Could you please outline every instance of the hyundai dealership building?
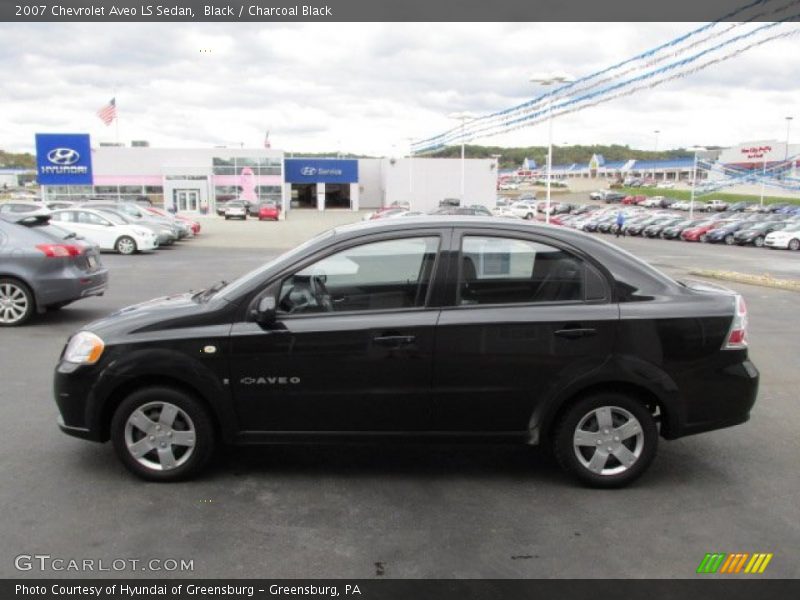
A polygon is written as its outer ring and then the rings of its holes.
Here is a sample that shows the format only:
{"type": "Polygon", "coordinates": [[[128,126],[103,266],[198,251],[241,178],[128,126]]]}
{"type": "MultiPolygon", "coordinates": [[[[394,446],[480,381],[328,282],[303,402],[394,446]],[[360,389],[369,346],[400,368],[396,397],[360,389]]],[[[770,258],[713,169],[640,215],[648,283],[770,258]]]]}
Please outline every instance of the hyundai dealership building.
{"type": "MultiPolygon", "coordinates": [[[[204,149],[163,149],[146,146],[101,146],[92,148],[88,136],[83,134],[37,134],[37,174],[45,199],[84,199],[94,196],[132,200],[144,195],[157,203],[183,212],[213,213],[218,203],[237,198],[253,202],[272,201],[280,203],[286,213],[293,210],[374,209],[398,201],[409,202],[413,209],[427,211],[434,209],[442,199],[461,197],[462,167],[460,159],[385,158],[348,159],[287,157],[281,150],[216,148],[204,149]]],[[[493,205],[496,191],[497,164],[494,159],[468,159],[464,166],[464,204],[493,205]]]]}

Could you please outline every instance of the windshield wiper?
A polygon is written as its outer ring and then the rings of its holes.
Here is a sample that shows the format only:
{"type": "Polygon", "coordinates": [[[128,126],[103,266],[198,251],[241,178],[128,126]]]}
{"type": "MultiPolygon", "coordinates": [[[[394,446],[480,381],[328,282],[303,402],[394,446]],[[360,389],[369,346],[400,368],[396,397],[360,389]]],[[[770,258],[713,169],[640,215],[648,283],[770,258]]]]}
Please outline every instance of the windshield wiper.
{"type": "Polygon", "coordinates": [[[221,280],[212,286],[207,289],[199,291],[192,296],[192,299],[196,299],[199,301],[204,301],[208,299],[219,291],[227,285],[228,285],[228,282],[224,280],[221,280]]]}

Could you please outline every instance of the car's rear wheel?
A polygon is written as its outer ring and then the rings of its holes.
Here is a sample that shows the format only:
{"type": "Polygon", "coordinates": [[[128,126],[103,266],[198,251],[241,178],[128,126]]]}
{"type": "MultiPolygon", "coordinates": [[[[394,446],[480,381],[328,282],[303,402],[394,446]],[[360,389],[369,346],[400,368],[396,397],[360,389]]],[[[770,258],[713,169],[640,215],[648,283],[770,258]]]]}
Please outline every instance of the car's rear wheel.
{"type": "Polygon", "coordinates": [[[115,248],[117,252],[123,255],[130,255],[134,254],[137,250],[137,246],[136,241],[132,238],[128,236],[122,236],[116,241],[115,248]]]}
{"type": "Polygon", "coordinates": [[[527,220],[529,220],[533,219],[533,214],[529,212],[529,213],[526,214],[524,218],[527,220]]]}
{"type": "Polygon", "coordinates": [[[605,488],[624,486],[639,477],[647,468],[655,456],[658,440],[658,432],[654,418],[649,409],[637,400],[625,395],[616,393],[600,393],[582,398],[570,407],[557,424],[553,438],[554,453],[560,465],[587,485],[605,488]]]}
{"type": "Polygon", "coordinates": [[[111,437],[116,453],[125,466],[136,475],[148,480],[165,482],[186,479],[198,473],[207,463],[213,453],[215,445],[214,428],[210,417],[203,405],[190,395],[176,389],[158,386],[141,389],[124,399],[115,412],[111,424],[111,437]]]}
{"type": "Polygon", "coordinates": [[[800,250],[800,240],[798,239],[791,239],[788,244],[788,248],[793,251],[795,251],[800,250]]]}
{"type": "Polygon", "coordinates": [[[21,325],[28,321],[34,312],[35,304],[33,295],[29,288],[23,283],[15,279],[9,278],[0,278],[0,326],[16,326],[21,325]]]}

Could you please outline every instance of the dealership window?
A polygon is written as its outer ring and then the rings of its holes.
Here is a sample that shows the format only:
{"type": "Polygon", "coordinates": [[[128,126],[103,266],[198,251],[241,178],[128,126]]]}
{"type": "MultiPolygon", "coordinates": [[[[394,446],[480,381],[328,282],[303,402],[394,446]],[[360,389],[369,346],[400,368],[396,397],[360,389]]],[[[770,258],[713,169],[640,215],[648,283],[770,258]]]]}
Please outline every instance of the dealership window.
{"type": "Polygon", "coordinates": [[[341,312],[402,309],[422,307],[425,303],[439,244],[438,236],[383,241],[365,244],[344,250],[323,259],[305,268],[284,280],[281,288],[278,305],[281,312],[293,314],[300,313],[341,312]]]}
{"type": "Polygon", "coordinates": [[[458,300],[460,305],[504,304],[582,301],[584,297],[584,266],[583,261],[560,249],[547,245],[519,239],[477,236],[465,236],[462,241],[461,261],[459,273],[458,300]]]}
{"type": "Polygon", "coordinates": [[[255,157],[238,157],[226,158],[214,157],[212,160],[212,171],[214,175],[240,175],[242,170],[247,167],[251,169],[256,176],[280,176],[282,173],[282,160],[279,158],[255,157]]]}

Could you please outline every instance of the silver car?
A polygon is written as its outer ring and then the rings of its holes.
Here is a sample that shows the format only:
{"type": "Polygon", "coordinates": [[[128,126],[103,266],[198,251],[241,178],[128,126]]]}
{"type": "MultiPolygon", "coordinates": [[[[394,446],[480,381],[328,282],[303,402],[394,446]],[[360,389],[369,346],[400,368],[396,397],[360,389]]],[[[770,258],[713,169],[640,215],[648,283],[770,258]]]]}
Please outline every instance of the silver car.
{"type": "Polygon", "coordinates": [[[27,322],[35,313],[59,309],[76,300],[90,296],[103,295],[107,287],[108,271],[102,264],[96,247],[61,228],[50,224],[48,215],[35,215],[24,217],[15,217],[16,222],[6,216],[0,217],[0,326],[17,326],[27,322]]]}

